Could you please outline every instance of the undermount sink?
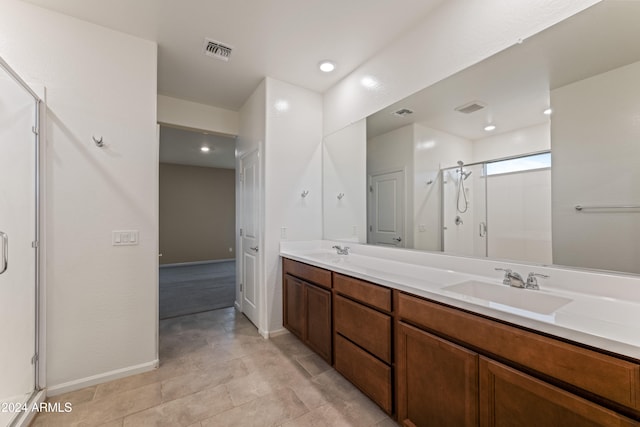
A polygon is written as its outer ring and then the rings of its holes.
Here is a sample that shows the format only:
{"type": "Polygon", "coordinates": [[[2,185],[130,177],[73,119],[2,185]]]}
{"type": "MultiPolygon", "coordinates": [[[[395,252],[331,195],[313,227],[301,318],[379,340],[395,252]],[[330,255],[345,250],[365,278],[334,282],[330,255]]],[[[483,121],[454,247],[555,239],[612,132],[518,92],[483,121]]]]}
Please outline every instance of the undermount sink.
{"type": "Polygon", "coordinates": [[[541,292],[542,291],[510,287],[505,285],[499,285],[476,281],[468,281],[444,287],[443,286],[442,291],[447,291],[477,299],[483,300],[488,302],[489,307],[524,315],[535,314],[535,313],[546,316],[551,316],[560,308],[573,301],[572,299],[541,292]]]}
{"type": "Polygon", "coordinates": [[[348,255],[338,255],[334,252],[315,252],[311,253],[304,254],[308,257],[317,259],[320,261],[334,263],[340,262],[345,260],[348,255]]]}

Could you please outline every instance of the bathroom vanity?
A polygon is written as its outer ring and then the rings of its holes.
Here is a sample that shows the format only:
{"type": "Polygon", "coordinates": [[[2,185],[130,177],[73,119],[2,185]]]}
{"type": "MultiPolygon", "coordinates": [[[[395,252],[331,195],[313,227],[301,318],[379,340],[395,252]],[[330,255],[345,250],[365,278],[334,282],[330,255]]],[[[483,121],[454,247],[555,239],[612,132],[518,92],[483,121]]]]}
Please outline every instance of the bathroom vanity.
{"type": "Polygon", "coordinates": [[[590,318],[582,317],[586,326],[575,327],[570,314],[592,306],[593,298],[602,299],[602,303],[616,303],[615,298],[599,295],[583,295],[542,285],[540,290],[511,289],[492,277],[478,277],[473,265],[460,271],[418,265],[416,257],[430,256],[405,251],[406,261],[375,257],[382,249],[356,245],[354,254],[339,256],[324,243],[314,248],[291,244],[282,245],[285,327],[295,334],[388,413],[396,416],[399,423],[406,426],[549,425],[578,426],[640,425],[640,336],[635,336],[640,305],[621,300],[617,314],[606,309],[590,318]],[[611,339],[601,328],[605,323],[620,334],[611,339]],[[314,297],[316,291],[322,291],[323,298],[314,297]]]}

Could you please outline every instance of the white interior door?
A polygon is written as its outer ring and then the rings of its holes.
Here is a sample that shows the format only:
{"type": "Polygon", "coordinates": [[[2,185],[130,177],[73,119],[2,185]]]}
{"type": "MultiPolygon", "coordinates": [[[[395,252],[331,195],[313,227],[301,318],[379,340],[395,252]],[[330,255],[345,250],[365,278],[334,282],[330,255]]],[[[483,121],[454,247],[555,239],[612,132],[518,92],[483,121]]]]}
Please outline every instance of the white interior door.
{"type": "Polygon", "coordinates": [[[37,334],[36,323],[36,300],[37,254],[33,244],[37,237],[37,140],[34,131],[37,121],[37,100],[4,70],[4,64],[0,64],[0,141],[0,340],[0,403],[2,407],[0,413],[0,426],[10,425],[12,419],[17,416],[16,405],[26,403],[35,390],[37,363],[35,359],[37,334]]]}
{"type": "Polygon", "coordinates": [[[387,173],[375,174],[370,175],[369,201],[370,205],[369,232],[369,243],[388,246],[405,247],[405,176],[404,171],[396,171],[387,173]]]}
{"type": "Polygon", "coordinates": [[[258,283],[260,259],[259,255],[260,247],[259,201],[260,191],[260,167],[258,150],[254,150],[242,157],[240,162],[241,208],[241,228],[242,232],[241,243],[241,283],[242,311],[255,325],[259,325],[259,283],[258,283]]]}

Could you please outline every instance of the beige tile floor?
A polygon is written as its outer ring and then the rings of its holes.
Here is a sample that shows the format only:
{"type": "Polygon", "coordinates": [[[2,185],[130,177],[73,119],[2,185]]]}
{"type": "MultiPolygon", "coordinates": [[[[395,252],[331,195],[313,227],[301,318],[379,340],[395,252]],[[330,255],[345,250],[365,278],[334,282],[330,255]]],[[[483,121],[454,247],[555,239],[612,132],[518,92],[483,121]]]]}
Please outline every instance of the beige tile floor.
{"type": "Polygon", "coordinates": [[[31,426],[107,426],[112,427],[177,426],[200,427],[223,426],[362,426],[397,427],[377,406],[321,359],[290,334],[283,335],[266,340],[259,336],[255,327],[241,314],[230,308],[160,321],[160,367],[156,370],[49,398],[53,402],[71,402],[74,410],[68,414],[40,413],[31,426]]]}

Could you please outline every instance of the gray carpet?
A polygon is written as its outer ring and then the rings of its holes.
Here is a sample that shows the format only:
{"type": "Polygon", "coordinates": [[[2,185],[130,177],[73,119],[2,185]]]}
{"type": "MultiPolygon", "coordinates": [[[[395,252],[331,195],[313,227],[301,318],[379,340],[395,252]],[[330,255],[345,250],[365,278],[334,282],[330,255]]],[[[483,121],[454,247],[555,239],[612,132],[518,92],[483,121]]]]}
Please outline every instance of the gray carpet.
{"type": "Polygon", "coordinates": [[[233,306],[235,301],[235,261],[227,261],[223,262],[185,266],[161,267],[159,274],[159,307],[160,319],[164,319],[233,306]]]}

